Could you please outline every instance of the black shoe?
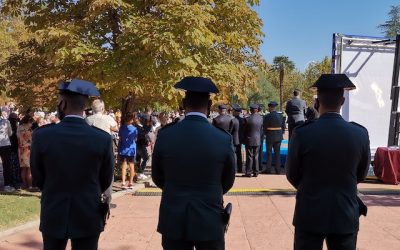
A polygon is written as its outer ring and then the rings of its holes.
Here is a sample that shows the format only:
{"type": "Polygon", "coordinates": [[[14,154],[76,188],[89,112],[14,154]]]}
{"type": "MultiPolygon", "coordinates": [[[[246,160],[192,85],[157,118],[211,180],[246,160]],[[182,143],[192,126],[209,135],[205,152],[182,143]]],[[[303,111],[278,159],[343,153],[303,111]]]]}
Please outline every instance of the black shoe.
{"type": "Polygon", "coordinates": [[[275,171],[276,175],[280,175],[280,169],[275,169],[275,171]]]}
{"type": "Polygon", "coordinates": [[[245,174],[243,175],[241,176],[243,177],[251,177],[251,174],[245,174]]]}
{"type": "Polygon", "coordinates": [[[258,173],[253,173],[253,177],[257,177],[258,175],[258,173]]]}

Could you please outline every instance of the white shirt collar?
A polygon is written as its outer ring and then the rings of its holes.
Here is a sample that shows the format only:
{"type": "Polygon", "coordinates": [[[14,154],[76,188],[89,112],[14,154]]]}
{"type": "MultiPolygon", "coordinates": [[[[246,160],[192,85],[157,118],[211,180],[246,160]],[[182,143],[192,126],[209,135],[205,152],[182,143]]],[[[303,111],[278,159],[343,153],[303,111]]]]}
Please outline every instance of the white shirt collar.
{"type": "Polygon", "coordinates": [[[66,115],[65,118],[71,117],[74,118],[78,118],[85,119],[81,116],[77,115],[66,115]]]}
{"type": "Polygon", "coordinates": [[[204,113],[198,112],[190,112],[185,115],[187,116],[191,116],[192,115],[196,116],[200,116],[206,119],[207,119],[207,117],[204,113]]]}

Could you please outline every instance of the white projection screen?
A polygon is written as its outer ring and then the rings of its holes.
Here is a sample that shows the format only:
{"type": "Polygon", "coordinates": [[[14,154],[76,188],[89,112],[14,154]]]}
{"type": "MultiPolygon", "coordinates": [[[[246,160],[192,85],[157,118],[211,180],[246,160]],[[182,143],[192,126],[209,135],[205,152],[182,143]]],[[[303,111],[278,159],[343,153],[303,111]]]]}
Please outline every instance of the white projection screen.
{"type": "Polygon", "coordinates": [[[345,73],[352,81],[358,89],[345,92],[346,102],[342,108],[342,115],[346,120],[356,122],[366,127],[369,131],[371,150],[373,155],[377,147],[387,146],[388,142],[389,128],[391,108],[392,103],[390,98],[391,92],[395,47],[395,43],[391,42],[384,38],[380,38],[357,36],[348,36],[335,34],[333,40],[333,51],[332,64],[334,73],[345,73]]]}

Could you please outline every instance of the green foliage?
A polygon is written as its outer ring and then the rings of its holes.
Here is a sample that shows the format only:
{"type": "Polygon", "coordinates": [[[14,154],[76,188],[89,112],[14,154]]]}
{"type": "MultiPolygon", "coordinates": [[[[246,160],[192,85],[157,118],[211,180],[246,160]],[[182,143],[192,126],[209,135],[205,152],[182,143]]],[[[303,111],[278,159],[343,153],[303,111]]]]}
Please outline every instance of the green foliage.
{"type": "Polygon", "coordinates": [[[280,105],[280,109],[283,110],[284,94],[285,80],[285,76],[293,72],[295,68],[295,64],[286,56],[281,55],[283,56],[280,56],[274,57],[273,61],[273,65],[272,69],[277,72],[279,72],[279,96],[280,102],[279,100],[280,105]]]}
{"type": "Polygon", "coordinates": [[[390,10],[388,13],[388,19],[385,23],[378,26],[378,28],[382,30],[382,33],[386,35],[388,37],[396,37],[397,34],[400,34],[400,5],[396,5],[398,6],[392,6],[391,5],[390,10]]]}
{"type": "MultiPolygon", "coordinates": [[[[37,97],[42,89],[37,86],[46,86],[48,96],[55,95],[55,84],[60,80],[72,78],[83,78],[97,83],[104,97],[112,107],[119,105],[121,97],[125,96],[129,90],[134,92],[138,108],[154,101],[175,107],[183,95],[174,90],[173,84],[184,76],[204,76],[212,78],[221,90],[221,94],[216,97],[216,101],[229,100],[233,91],[239,100],[246,100],[246,89],[254,87],[257,79],[255,69],[259,64],[259,48],[263,34],[261,30],[262,22],[250,5],[258,4],[259,0],[228,0],[224,1],[204,0],[163,0],[157,1],[91,0],[69,1],[47,0],[38,1],[10,0],[4,2],[3,13],[25,19],[25,24],[34,36],[20,44],[18,53],[13,53],[6,62],[7,79],[22,92],[37,88],[41,89],[29,95],[37,97]]],[[[50,97],[47,104],[53,103],[50,97]]]]}
{"type": "Polygon", "coordinates": [[[285,70],[290,71],[294,70],[295,69],[295,65],[293,61],[289,60],[290,59],[286,56],[285,56],[281,55],[283,56],[278,56],[274,57],[273,62],[273,68],[276,70],[280,70],[284,68],[285,70]]]}
{"type": "MultiPolygon", "coordinates": [[[[285,58],[283,65],[290,65],[287,69],[293,69],[284,71],[284,84],[282,86],[280,80],[281,78],[281,72],[279,67],[276,66],[283,60],[274,60],[275,64],[269,67],[271,70],[266,71],[265,76],[267,82],[271,84],[275,91],[279,90],[281,85],[282,87],[282,109],[284,106],[286,101],[292,98],[294,89],[298,89],[302,90],[302,98],[310,105],[312,102],[312,98],[315,93],[309,89],[312,84],[317,80],[320,75],[326,73],[330,73],[331,69],[331,62],[328,57],[324,57],[321,61],[316,61],[309,64],[303,73],[295,69],[288,57],[283,56],[280,58],[285,58]]],[[[270,97],[272,98],[268,100],[276,100],[281,99],[277,93],[276,96],[270,97]]]]}
{"type": "Polygon", "coordinates": [[[252,91],[249,91],[248,96],[247,106],[248,106],[253,103],[262,104],[266,107],[270,101],[279,101],[279,97],[277,89],[272,85],[268,78],[268,73],[264,71],[258,70],[257,75],[258,80],[257,81],[257,89],[252,91]]]}

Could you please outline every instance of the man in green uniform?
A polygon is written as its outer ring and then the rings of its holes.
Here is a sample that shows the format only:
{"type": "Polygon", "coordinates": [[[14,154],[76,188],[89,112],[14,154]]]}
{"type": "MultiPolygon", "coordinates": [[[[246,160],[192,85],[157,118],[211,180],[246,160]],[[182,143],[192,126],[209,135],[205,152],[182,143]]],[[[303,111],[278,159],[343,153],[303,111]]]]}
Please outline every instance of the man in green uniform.
{"type": "Polygon", "coordinates": [[[360,207],[365,206],[357,196],[357,184],[365,179],[370,165],[370,152],[368,131],[360,125],[345,121],[339,113],[345,99],[343,95],[345,89],[355,89],[354,85],[345,74],[323,74],[313,86],[318,90],[318,97],[315,103],[320,115],[319,119],[304,124],[296,128],[290,141],[288,155],[286,163],[286,174],[289,181],[297,190],[295,213],[293,223],[295,227],[295,249],[306,250],[322,249],[324,238],[329,249],[336,250],[355,250],[359,225],[360,207]]]}
{"type": "Polygon", "coordinates": [[[186,77],[174,86],[187,91],[183,102],[187,117],[180,122],[162,128],[158,133],[152,160],[152,176],[154,183],[163,190],[160,208],[158,230],[162,235],[162,247],[167,250],[202,249],[224,249],[224,234],[225,224],[223,218],[224,211],[223,202],[223,195],[232,187],[235,177],[236,164],[232,138],[229,133],[210,124],[207,119],[211,106],[210,93],[217,93],[218,89],[210,79],[199,77],[186,77]]]}

